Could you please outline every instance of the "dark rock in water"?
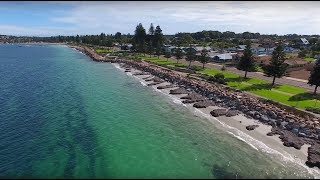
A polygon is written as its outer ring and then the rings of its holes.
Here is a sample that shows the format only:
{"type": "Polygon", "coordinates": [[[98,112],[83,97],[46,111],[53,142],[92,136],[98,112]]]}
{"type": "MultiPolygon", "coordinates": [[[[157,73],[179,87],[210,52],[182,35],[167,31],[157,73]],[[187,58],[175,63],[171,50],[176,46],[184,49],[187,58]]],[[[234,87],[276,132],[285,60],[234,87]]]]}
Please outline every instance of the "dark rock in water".
{"type": "Polygon", "coordinates": [[[240,114],[240,111],[236,110],[228,110],[227,114],[225,115],[228,117],[236,116],[236,115],[240,114]]]}
{"type": "Polygon", "coordinates": [[[183,99],[187,99],[195,101],[201,101],[205,100],[205,98],[199,94],[195,93],[190,93],[186,96],[180,98],[183,99]]]}
{"type": "Polygon", "coordinates": [[[315,167],[315,166],[319,168],[320,168],[320,146],[317,142],[316,144],[314,144],[309,147],[308,148],[308,157],[306,163],[309,167],[315,167]]]}
{"type": "Polygon", "coordinates": [[[290,147],[294,147],[296,149],[301,149],[301,146],[304,145],[304,141],[296,135],[293,133],[289,131],[285,130],[284,130],[280,136],[279,138],[282,140],[284,146],[290,147]]]}
{"type": "Polygon", "coordinates": [[[200,108],[206,108],[206,107],[214,105],[215,104],[211,101],[208,100],[204,101],[196,102],[193,106],[193,107],[200,108]]]}
{"type": "Polygon", "coordinates": [[[157,89],[163,89],[176,87],[176,86],[172,84],[168,84],[170,85],[158,86],[157,89]]]}
{"type": "Polygon", "coordinates": [[[188,94],[189,92],[184,88],[177,88],[179,89],[170,90],[170,93],[168,94],[188,94]]]}
{"type": "Polygon", "coordinates": [[[160,84],[162,82],[154,82],[152,83],[146,85],[149,86],[160,84]]]}
{"type": "Polygon", "coordinates": [[[137,72],[132,75],[151,75],[149,73],[145,72],[137,72]]]}
{"type": "Polygon", "coordinates": [[[224,115],[225,115],[227,114],[227,110],[225,109],[214,109],[216,110],[212,110],[210,113],[212,116],[217,117],[224,115]]]}
{"type": "Polygon", "coordinates": [[[258,125],[248,125],[250,126],[246,126],[246,129],[250,131],[255,129],[256,128],[260,126],[258,125]]]}
{"type": "Polygon", "coordinates": [[[193,145],[198,145],[198,143],[194,142],[193,145]]]}
{"type": "Polygon", "coordinates": [[[182,103],[187,104],[197,102],[193,100],[185,99],[187,100],[183,100],[182,103]]]}
{"type": "Polygon", "coordinates": [[[126,70],[123,72],[131,72],[131,70],[126,70]]]}

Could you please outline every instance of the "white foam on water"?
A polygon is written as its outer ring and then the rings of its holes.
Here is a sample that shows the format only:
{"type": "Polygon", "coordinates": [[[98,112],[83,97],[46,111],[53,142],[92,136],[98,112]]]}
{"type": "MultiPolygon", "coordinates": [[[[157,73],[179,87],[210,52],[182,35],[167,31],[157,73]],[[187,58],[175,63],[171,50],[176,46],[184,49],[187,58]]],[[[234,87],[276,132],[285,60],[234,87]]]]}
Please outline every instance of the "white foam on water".
{"type": "MultiPolygon", "coordinates": [[[[271,148],[265,144],[263,142],[253,138],[253,137],[234,127],[230,126],[226,124],[214,117],[204,112],[199,109],[195,108],[191,105],[187,105],[183,103],[182,102],[180,98],[170,94],[162,90],[157,89],[155,86],[151,86],[155,91],[165,95],[171,99],[176,104],[182,105],[182,106],[186,107],[194,113],[210,120],[213,120],[219,123],[224,127],[230,130],[234,131],[235,132],[227,131],[227,132],[236,138],[244,142],[250,146],[254,149],[258,151],[260,150],[266,153],[274,155],[277,155],[277,157],[281,157],[281,160],[285,162],[289,162],[297,164],[303,167],[307,170],[309,174],[313,175],[316,178],[320,178],[320,172],[316,169],[310,168],[307,166],[305,164],[301,159],[295,158],[287,152],[284,151],[283,153],[271,148]]],[[[125,73],[130,76],[134,77],[139,80],[142,85],[147,86],[146,81],[141,78],[132,75],[132,73],[125,73]]],[[[124,73],[124,69],[122,69],[118,64],[113,63],[116,68],[121,69],[124,73]]]]}

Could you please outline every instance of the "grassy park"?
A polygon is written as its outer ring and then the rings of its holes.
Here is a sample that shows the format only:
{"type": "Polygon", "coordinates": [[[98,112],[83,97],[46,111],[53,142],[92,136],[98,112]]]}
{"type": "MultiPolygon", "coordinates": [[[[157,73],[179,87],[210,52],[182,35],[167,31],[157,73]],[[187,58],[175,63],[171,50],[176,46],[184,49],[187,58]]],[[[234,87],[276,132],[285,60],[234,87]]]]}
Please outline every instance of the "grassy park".
{"type": "Polygon", "coordinates": [[[280,85],[273,87],[268,82],[258,79],[251,78],[245,79],[238,75],[224,72],[218,70],[208,69],[202,70],[197,73],[210,75],[212,76],[220,72],[220,73],[224,74],[227,84],[229,87],[240,90],[249,92],[268,99],[278,102],[304,110],[308,107],[316,106],[316,107],[320,108],[320,103],[316,103],[315,99],[316,97],[305,90],[300,88],[295,87],[286,85],[280,85]]]}
{"type": "MultiPolygon", "coordinates": [[[[315,107],[320,108],[320,103],[315,102],[316,97],[305,90],[304,89],[286,85],[276,85],[275,87],[271,87],[270,83],[259,79],[251,78],[244,79],[243,77],[236,74],[229,73],[227,72],[214,69],[206,69],[196,72],[199,74],[205,74],[210,76],[214,76],[215,74],[220,73],[224,74],[227,85],[232,88],[252,93],[259,96],[278,102],[297,108],[305,110],[308,107],[315,107]]],[[[137,56],[146,61],[154,63],[158,65],[182,67],[186,67],[186,64],[173,62],[174,61],[155,57],[150,57],[142,55],[137,56]]]]}

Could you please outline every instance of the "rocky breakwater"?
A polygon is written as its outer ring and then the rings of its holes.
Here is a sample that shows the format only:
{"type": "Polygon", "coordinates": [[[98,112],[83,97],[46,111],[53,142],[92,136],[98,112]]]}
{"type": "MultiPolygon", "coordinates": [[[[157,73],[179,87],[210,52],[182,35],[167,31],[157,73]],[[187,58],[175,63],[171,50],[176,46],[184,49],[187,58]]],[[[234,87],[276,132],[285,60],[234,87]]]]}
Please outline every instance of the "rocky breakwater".
{"type": "Polygon", "coordinates": [[[161,67],[149,64],[145,62],[127,61],[126,64],[135,68],[146,72],[177,85],[181,86],[181,88],[169,91],[172,94],[188,94],[192,91],[206,97],[210,100],[217,106],[224,108],[226,109],[224,110],[215,111],[211,113],[214,116],[227,115],[228,111],[230,111],[230,115],[234,114],[243,113],[246,117],[253,118],[265,124],[273,126],[274,128],[278,128],[281,133],[282,140],[285,142],[284,145],[296,148],[306,143],[311,145],[308,155],[308,162],[313,162],[311,163],[320,168],[320,161],[319,153],[314,149],[319,146],[320,132],[319,119],[311,115],[303,114],[295,114],[282,107],[272,103],[263,101],[257,97],[251,95],[244,92],[239,92],[223,86],[219,84],[215,84],[191,78],[186,75],[161,67]],[[298,143],[291,143],[295,141],[298,143]]]}

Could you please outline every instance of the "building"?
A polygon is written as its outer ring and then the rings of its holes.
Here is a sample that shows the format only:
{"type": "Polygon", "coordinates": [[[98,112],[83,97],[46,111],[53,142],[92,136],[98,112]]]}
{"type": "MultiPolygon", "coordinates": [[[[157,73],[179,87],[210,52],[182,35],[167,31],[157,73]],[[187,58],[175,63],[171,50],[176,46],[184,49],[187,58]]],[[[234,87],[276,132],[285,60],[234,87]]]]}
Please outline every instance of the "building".
{"type": "Polygon", "coordinates": [[[302,44],[305,45],[309,45],[310,44],[306,38],[300,38],[302,44]]]}
{"type": "Polygon", "coordinates": [[[218,54],[214,56],[211,60],[217,62],[224,62],[231,61],[233,60],[233,56],[238,53],[225,53],[223,54],[218,54]]]}
{"type": "Polygon", "coordinates": [[[130,50],[131,52],[133,45],[131,44],[124,44],[121,46],[121,50],[130,50]]]}

